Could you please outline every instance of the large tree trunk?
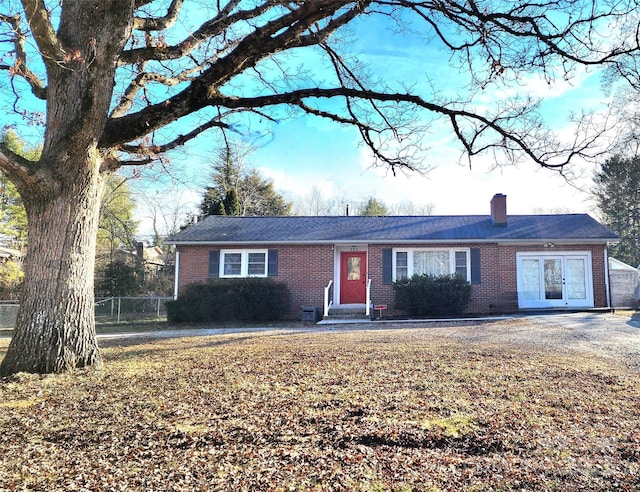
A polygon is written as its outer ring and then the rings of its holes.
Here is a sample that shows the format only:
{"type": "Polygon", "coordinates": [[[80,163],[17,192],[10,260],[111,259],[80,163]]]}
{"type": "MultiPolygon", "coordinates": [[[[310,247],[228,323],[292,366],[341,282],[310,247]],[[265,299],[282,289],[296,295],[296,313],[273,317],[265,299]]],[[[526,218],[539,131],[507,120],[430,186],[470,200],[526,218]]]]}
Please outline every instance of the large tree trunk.
{"type": "Polygon", "coordinates": [[[16,326],[7,354],[0,366],[0,375],[7,375],[22,371],[36,373],[58,373],[78,367],[99,365],[100,361],[95,332],[93,281],[95,250],[101,196],[105,178],[99,171],[99,157],[88,157],[93,161],[84,166],[85,172],[78,172],[75,179],[55,188],[54,196],[24,197],[28,215],[28,251],[25,262],[25,283],[16,326]]]}
{"type": "Polygon", "coordinates": [[[78,367],[99,365],[100,360],[95,333],[93,284],[96,240],[101,196],[106,178],[111,171],[118,167],[117,156],[112,148],[97,148],[110,109],[118,57],[132,31],[134,0],[89,0],[65,2],[61,10],[58,29],[54,33],[44,3],[34,0],[23,0],[24,5],[47,71],[47,97],[46,127],[41,158],[35,163],[22,162],[18,157],[6,158],[2,168],[16,185],[23,199],[28,217],[28,250],[25,262],[25,284],[16,326],[7,354],[0,365],[0,376],[23,371],[41,373],[63,372],[78,367]]]}

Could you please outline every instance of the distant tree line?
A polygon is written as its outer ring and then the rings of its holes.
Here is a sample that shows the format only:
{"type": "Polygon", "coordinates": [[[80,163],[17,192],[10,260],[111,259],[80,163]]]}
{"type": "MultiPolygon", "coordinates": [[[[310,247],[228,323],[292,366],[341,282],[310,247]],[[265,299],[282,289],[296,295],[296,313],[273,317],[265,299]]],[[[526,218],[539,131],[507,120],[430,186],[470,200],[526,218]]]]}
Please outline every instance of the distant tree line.
{"type": "Polygon", "coordinates": [[[351,200],[344,198],[325,198],[319,188],[314,186],[310,189],[308,193],[298,199],[294,208],[296,215],[317,216],[336,216],[343,215],[380,216],[391,215],[396,216],[405,215],[409,216],[422,215],[433,215],[434,204],[417,204],[410,201],[388,204],[381,200],[372,196],[363,201],[351,200]]]}

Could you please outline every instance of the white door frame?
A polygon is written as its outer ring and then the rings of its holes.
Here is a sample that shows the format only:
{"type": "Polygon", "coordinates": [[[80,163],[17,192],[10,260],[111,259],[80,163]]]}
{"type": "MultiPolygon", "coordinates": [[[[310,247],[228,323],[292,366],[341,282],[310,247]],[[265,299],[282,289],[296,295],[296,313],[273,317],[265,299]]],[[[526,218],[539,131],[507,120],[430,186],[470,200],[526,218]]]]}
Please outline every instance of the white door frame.
{"type": "Polygon", "coordinates": [[[516,253],[516,267],[518,302],[519,309],[536,308],[557,308],[564,307],[569,308],[573,307],[588,308],[594,306],[592,266],[591,251],[539,251],[537,252],[522,252],[516,253]],[[561,295],[557,298],[551,298],[549,292],[545,292],[545,275],[544,268],[545,260],[555,260],[560,262],[561,288],[561,295]],[[584,265],[583,273],[585,278],[576,277],[578,288],[584,293],[580,298],[571,297],[571,278],[566,278],[570,273],[567,267],[570,260],[582,260],[584,265]],[[525,292],[524,268],[523,262],[527,260],[534,260],[538,261],[537,293],[530,288],[525,292]]]}
{"type": "MultiPolygon", "coordinates": [[[[367,273],[368,271],[369,263],[368,244],[358,244],[356,243],[348,245],[334,245],[334,262],[333,305],[340,305],[341,273],[341,262],[340,264],[341,253],[353,251],[356,252],[365,252],[367,260],[367,273]]],[[[368,272],[366,276],[370,276],[368,272]]]]}

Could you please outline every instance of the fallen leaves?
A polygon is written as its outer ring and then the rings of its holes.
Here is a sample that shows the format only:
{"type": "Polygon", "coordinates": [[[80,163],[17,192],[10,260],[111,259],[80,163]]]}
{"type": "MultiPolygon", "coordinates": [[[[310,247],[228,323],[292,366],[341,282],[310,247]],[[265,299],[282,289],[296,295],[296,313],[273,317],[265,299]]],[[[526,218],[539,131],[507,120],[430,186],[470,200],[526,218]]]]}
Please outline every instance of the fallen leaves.
{"type": "Polygon", "coordinates": [[[104,370],[46,377],[22,375],[0,382],[0,489],[38,490],[396,490],[600,490],[604,489],[633,490],[640,488],[640,435],[637,430],[640,407],[637,373],[615,362],[588,355],[562,353],[547,349],[445,339],[432,329],[281,334],[260,333],[157,341],[103,348],[104,370]]]}

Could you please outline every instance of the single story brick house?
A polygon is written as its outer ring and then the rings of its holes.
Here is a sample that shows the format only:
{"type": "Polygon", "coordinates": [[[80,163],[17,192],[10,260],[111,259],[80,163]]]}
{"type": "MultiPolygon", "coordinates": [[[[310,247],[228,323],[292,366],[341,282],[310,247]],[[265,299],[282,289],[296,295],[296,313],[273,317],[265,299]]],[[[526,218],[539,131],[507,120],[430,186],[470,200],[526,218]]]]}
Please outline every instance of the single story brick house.
{"type": "Polygon", "coordinates": [[[607,246],[619,240],[615,234],[586,214],[528,215],[507,215],[505,194],[497,194],[491,199],[489,215],[435,216],[319,216],[245,217],[211,216],[173,236],[169,241],[176,246],[176,297],[185,285],[214,277],[227,278],[250,276],[272,277],[287,284],[292,294],[292,318],[305,306],[315,306],[326,315],[330,306],[356,305],[365,307],[368,315],[371,305],[387,305],[391,314],[393,307],[393,281],[399,278],[419,273],[464,275],[472,285],[472,298],[468,311],[472,313],[511,312],[524,309],[606,308],[610,305],[609,294],[607,246]]]}

